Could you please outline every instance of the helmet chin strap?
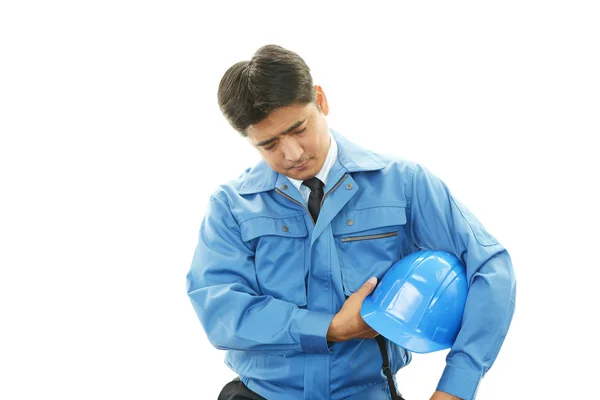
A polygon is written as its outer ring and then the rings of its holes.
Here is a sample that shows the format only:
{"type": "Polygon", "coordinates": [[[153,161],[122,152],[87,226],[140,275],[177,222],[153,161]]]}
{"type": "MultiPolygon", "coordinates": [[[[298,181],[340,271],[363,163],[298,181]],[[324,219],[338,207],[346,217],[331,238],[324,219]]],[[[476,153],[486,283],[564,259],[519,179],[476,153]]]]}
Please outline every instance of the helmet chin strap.
{"type": "Polygon", "coordinates": [[[385,338],[379,334],[376,338],[380,351],[382,355],[383,362],[382,369],[387,379],[391,395],[392,400],[405,400],[400,393],[396,389],[391,370],[389,364],[389,360],[385,338]]]}

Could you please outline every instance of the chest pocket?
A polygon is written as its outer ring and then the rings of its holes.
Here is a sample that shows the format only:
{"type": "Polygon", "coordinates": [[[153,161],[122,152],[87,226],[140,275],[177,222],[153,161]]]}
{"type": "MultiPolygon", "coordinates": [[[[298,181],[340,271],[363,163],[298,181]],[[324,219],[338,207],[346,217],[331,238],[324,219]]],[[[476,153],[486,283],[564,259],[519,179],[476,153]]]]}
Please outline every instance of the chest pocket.
{"type": "Polygon", "coordinates": [[[387,270],[401,257],[401,249],[407,245],[403,227],[407,224],[405,207],[389,206],[381,206],[363,209],[351,210],[338,216],[332,226],[341,268],[344,291],[346,297],[357,291],[371,276],[375,276],[380,280],[387,270]]]}
{"type": "Polygon", "coordinates": [[[258,217],[250,219],[240,225],[242,240],[249,242],[255,251],[255,266],[258,286],[263,295],[269,295],[275,298],[293,303],[299,306],[306,306],[305,262],[308,243],[307,237],[308,233],[303,215],[277,218],[273,217],[258,217]]]}

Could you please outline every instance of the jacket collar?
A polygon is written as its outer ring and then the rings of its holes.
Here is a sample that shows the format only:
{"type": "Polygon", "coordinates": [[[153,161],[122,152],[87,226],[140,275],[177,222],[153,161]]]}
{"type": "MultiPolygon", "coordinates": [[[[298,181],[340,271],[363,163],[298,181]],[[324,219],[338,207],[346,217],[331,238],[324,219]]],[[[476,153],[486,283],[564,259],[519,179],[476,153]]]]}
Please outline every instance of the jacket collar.
{"type": "MultiPolygon", "coordinates": [[[[330,129],[331,132],[338,145],[338,161],[345,170],[350,173],[355,172],[372,171],[382,169],[386,165],[380,157],[351,142],[335,131],[330,129]]],[[[262,160],[258,164],[249,171],[244,180],[239,190],[239,195],[245,195],[274,190],[280,174],[274,171],[262,160]]]]}

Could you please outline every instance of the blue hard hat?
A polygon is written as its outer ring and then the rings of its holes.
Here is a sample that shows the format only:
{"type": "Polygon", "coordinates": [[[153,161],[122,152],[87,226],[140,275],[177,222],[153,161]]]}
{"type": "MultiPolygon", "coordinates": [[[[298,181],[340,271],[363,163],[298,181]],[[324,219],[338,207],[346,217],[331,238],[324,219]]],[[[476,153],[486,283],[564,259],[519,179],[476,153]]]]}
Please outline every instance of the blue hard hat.
{"type": "Polygon", "coordinates": [[[400,346],[416,353],[428,353],[448,348],[452,346],[460,328],[468,290],[468,285],[464,265],[456,256],[445,251],[435,250],[420,250],[406,256],[392,266],[372,293],[364,300],[361,310],[361,315],[365,322],[381,335],[400,346]]]}

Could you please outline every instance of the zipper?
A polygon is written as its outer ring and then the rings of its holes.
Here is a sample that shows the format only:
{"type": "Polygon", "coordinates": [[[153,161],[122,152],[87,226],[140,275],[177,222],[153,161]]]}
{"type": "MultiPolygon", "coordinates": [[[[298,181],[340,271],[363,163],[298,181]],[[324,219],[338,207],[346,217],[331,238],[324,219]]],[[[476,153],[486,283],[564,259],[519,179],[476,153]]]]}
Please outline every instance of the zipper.
{"type": "MultiPolygon", "coordinates": [[[[301,206],[308,214],[311,218],[312,221],[315,226],[316,222],[312,217],[307,207],[303,204],[294,199],[277,188],[275,188],[276,193],[277,193],[285,197],[295,203],[301,206]]],[[[327,196],[340,186],[348,175],[347,173],[342,176],[342,177],[331,190],[328,191],[323,197],[321,201],[320,208],[322,208],[323,202],[327,196]]]]}
{"type": "Polygon", "coordinates": [[[309,211],[307,207],[303,204],[294,199],[288,195],[284,193],[277,188],[274,190],[281,195],[287,198],[293,202],[299,205],[305,209],[308,214],[311,218],[312,222],[316,225],[316,223],[309,211]]]}
{"type": "Polygon", "coordinates": [[[396,232],[392,232],[379,234],[360,236],[349,237],[343,238],[340,240],[343,242],[350,242],[355,241],[368,240],[384,238],[396,236],[398,235],[398,234],[397,230],[396,232]]]}
{"type": "Polygon", "coordinates": [[[323,197],[321,201],[320,208],[322,208],[323,203],[326,197],[330,194],[342,184],[345,179],[348,175],[347,173],[342,176],[342,177],[331,190],[326,193],[323,197]]]}

